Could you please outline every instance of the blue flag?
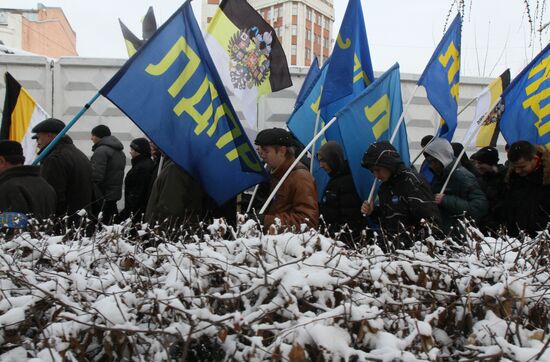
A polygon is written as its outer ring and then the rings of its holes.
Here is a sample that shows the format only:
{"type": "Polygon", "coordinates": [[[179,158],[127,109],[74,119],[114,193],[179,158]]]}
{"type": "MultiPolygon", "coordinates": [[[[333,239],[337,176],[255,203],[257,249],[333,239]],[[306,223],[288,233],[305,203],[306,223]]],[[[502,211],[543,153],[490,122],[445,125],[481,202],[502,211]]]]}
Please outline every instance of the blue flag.
{"type": "Polygon", "coordinates": [[[313,63],[311,64],[298,95],[295,104],[294,109],[300,107],[303,103],[307,94],[308,94],[310,89],[314,84],[316,78],[320,71],[317,57],[315,57],[313,63]]]}
{"type": "Polygon", "coordinates": [[[220,205],[240,192],[266,179],[267,175],[262,166],[235,113],[214,66],[191,8],[190,1],[186,1],[153,36],[115,75],[99,92],[107,98],[126,114],[166,155],[198,181],[209,195],[220,205]]]}
{"type": "Polygon", "coordinates": [[[534,58],[529,64],[513,81],[506,89],[502,96],[504,101],[504,110],[499,124],[501,132],[509,144],[519,140],[525,140],[537,145],[544,145],[550,151],[550,44],[548,44],[543,51],[534,58]]]}
{"type": "MultiPolygon", "coordinates": [[[[295,108],[287,123],[287,127],[300,142],[305,146],[313,139],[319,103],[323,85],[327,72],[329,60],[323,66],[316,76],[308,90],[304,93],[302,104],[295,108]]],[[[313,165],[312,172],[316,182],[319,200],[320,200],[329,181],[329,176],[320,166],[314,154],[312,159],[313,165]]],[[[326,141],[325,137],[321,136],[314,146],[317,151],[326,141]]],[[[320,115],[317,132],[325,125],[324,121],[320,115]]]]}
{"type": "MultiPolygon", "coordinates": [[[[399,65],[396,63],[342,110],[336,114],[338,127],[342,136],[344,148],[358,194],[364,201],[368,198],[374,178],[371,172],[361,166],[362,157],[370,144],[378,141],[389,140],[403,111],[400,82],[399,65]]],[[[405,124],[402,123],[393,144],[400,154],[402,159],[406,165],[410,165],[409,149],[405,124]]]]}
{"type": "MultiPolygon", "coordinates": [[[[332,117],[365,89],[374,79],[368,42],[362,8],[360,0],[349,0],[348,4],[334,47],[320,102],[321,114],[324,120],[328,122],[332,117]]],[[[327,139],[342,143],[337,127],[331,125],[326,134],[327,139]]]]}
{"type": "Polygon", "coordinates": [[[461,42],[461,18],[459,13],[453,21],[437,47],[423,73],[418,81],[418,85],[424,86],[426,90],[427,96],[431,104],[435,108],[442,118],[439,132],[439,136],[451,141],[457,126],[457,121],[459,90],[460,60],[461,42]]]}

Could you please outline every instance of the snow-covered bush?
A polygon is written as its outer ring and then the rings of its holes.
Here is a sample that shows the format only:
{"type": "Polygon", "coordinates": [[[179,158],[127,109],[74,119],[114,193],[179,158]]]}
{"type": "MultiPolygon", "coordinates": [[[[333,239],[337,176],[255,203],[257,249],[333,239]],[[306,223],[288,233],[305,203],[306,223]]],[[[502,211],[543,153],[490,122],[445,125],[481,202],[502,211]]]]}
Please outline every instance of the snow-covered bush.
{"type": "Polygon", "coordinates": [[[479,360],[503,359],[522,361],[549,360],[550,283],[548,231],[535,238],[485,237],[471,226],[464,240],[436,240],[432,237],[418,242],[412,249],[385,254],[375,245],[353,250],[314,231],[298,234],[262,235],[251,219],[234,232],[219,219],[203,233],[183,227],[164,231],[126,225],[104,226],[94,232],[74,231],[60,236],[41,228],[11,237],[4,236],[0,246],[0,360],[87,361],[120,360],[136,361],[191,360],[350,361],[479,360]],[[221,238],[225,234],[233,235],[232,241],[221,238]]]}

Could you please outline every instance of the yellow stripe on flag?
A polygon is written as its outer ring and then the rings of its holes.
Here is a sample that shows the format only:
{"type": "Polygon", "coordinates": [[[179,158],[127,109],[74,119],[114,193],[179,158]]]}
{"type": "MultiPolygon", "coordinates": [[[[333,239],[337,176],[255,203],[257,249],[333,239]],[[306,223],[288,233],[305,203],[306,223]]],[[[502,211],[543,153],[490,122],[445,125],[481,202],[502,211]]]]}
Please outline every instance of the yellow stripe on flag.
{"type": "Polygon", "coordinates": [[[23,87],[22,86],[17,100],[16,105],[12,112],[11,117],[11,122],[10,126],[9,139],[19,142],[22,142],[23,139],[28,130],[31,119],[36,106],[35,102],[27,91],[23,87]]]}

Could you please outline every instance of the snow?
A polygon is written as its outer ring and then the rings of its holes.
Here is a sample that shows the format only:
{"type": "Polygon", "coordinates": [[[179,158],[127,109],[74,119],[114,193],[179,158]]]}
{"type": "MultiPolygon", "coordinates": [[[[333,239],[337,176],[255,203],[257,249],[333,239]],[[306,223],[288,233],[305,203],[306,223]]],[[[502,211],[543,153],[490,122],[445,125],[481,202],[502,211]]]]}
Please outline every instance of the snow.
{"type": "Polygon", "coordinates": [[[254,220],[247,220],[234,230],[219,218],[201,232],[182,230],[182,234],[165,237],[141,225],[137,233],[141,236],[153,234],[159,245],[149,246],[129,235],[130,223],[99,228],[92,237],[21,233],[0,245],[0,361],[61,361],[62,357],[78,359],[78,346],[85,346],[88,359],[160,360],[181,359],[184,348],[196,358],[204,360],[234,359],[239,360],[293,360],[290,356],[303,355],[307,360],[321,355],[325,360],[394,361],[477,359],[497,355],[503,360],[527,361],[536,358],[550,361],[550,352],[544,349],[548,340],[550,301],[548,290],[549,270],[540,257],[547,250],[544,237],[523,240],[482,237],[476,229],[467,240],[437,240],[433,237],[416,243],[413,249],[386,254],[377,246],[365,246],[355,251],[338,242],[305,227],[300,234],[264,235],[254,220]],[[44,321],[44,325],[28,322],[38,319],[44,321]],[[186,348],[182,341],[191,341],[186,348]]]}

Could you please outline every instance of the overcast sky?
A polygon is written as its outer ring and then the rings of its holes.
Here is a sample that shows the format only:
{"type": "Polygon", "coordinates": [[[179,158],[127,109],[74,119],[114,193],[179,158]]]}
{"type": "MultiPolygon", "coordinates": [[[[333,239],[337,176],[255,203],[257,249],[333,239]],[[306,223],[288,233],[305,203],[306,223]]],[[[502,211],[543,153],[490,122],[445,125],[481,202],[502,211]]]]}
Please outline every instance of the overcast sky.
{"type": "MultiPolygon", "coordinates": [[[[461,75],[495,77],[510,66],[513,77],[550,41],[550,25],[546,28],[541,37],[531,38],[523,0],[473,0],[470,7],[470,1],[466,0],[468,6],[463,27],[461,75]]],[[[402,72],[421,73],[442,36],[446,18],[453,0],[362,0],[373,66],[375,71],[384,71],[397,61],[400,65],[402,72]]],[[[92,1],[74,0],[41,0],[44,5],[62,7],[77,35],[77,49],[80,56],[93,57],[126,58],[127,54],[118,22],[119,17],[137,35],[141,35],[141,20],[149,6],[153,6],[158,24],[162,23],[182,4],[183,0],[96,0],[92,1]]],[[[1,7],[24,8],[36,8],[37,1],[23,0],[2,0],[1,7]]],[[[342,20],[347,0],[334,0],[336,13],[335,35],[342,20]]],[[[197,19],[200,24],[200,0],[194,0],[193,5],[197,19]]],[[[544,15],[543,23],[550,21],[550,16],[544,15]]],[[[455,9],[449,23],[456,13],[455,9]]]]}

